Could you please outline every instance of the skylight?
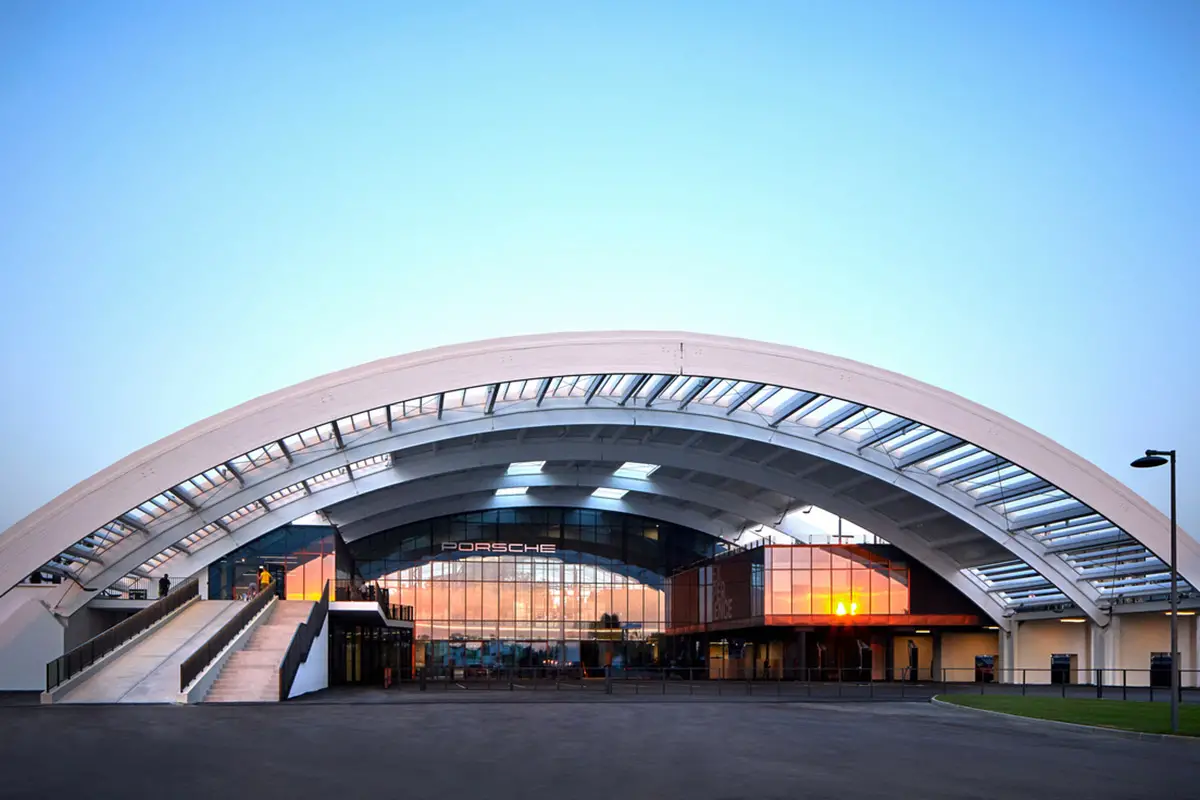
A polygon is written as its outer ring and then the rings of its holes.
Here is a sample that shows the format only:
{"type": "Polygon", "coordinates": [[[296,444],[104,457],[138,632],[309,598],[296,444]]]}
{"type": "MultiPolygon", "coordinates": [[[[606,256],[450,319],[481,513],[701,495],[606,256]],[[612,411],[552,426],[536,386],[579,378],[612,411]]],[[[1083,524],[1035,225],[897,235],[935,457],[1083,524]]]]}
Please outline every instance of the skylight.
{"type": "Polygon", "coordinates": [[[528,487],[507,487],[503,488],[497,489],[495,493],[496,496],[513,496],[526,494],[528,487]]]}
{"type": "Polygon", "coordinates": [[[625,462],[613,473],[618,476],[633,478],[646,478],[659,468],[660,465],[636,462],[625,462]]]}
{"type": "Polygon", "coordinates": [[[546,461],[524,461],[522,462],[514,462],[509,465],[506,471],[507,475],[527,475],[540,473],[545,465],[546,461]]]}
{"type": "Polygon", "coordinates": [[[604,499],[609,499],[618,500],[622,498],[627,494],[627,490],[616,489],[605,487],[599,487],[593,491],[592,496],[604,499]]]}

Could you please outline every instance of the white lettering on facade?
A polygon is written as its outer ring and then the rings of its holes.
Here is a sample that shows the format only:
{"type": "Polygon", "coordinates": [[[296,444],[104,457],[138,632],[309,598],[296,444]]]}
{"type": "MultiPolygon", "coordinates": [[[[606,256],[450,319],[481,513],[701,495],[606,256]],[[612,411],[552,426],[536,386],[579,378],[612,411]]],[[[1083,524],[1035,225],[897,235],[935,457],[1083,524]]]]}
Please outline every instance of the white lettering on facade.
{"type": "Polygon", "coordinates": [[[441,551],[476,552],[505,553],[530,553],[551,554],[556,553],[556,544],[541,544],[474,542],[442,542],[441,551]]]}

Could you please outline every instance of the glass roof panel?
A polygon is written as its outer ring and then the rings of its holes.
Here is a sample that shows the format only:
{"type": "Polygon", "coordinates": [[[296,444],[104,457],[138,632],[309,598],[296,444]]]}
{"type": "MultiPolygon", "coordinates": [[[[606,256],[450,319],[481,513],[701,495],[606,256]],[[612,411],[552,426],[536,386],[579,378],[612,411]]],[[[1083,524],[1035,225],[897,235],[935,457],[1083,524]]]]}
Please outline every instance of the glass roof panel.
{"type": "Polygon", "coordinates": [[[623,477],[640,478],[647,478],[654,472],[659,469],[659,465],[639,462],[624,462],[613,474],[623,477]]]}
{"type": "Polygon", "coordinates": [[[309,492],[302,481],[278,490],[266,496],[263,500],[269,507],[272,511],[289,503],[307,496],[309,492]]]}
{"type": "Polygon", "coordinates": [[[787,388],[782,388],[753,405],[753,410],[757,413],[769,418],[774,415],[778,408],[786,403],[800,393],[796,390],[787,388]]]}
{"type": "Polygon", "coordinates": [[[921,424],[899,436],[880,444],[876,449],[892,454],[896,454],[901,449],[934,433],[934,429],[926,425],[921,424]]]}
{"type": "Polygon", "coordinates": [[[627,490],[616,489],[607,487],[598,487],[592,492],[592,496],[599,498],[618,500],[622,498],[628,493],[627,490]]]}
{"type": "Polygon", "coordinates": [[[663,377],[668,377],[660,374],[654,374],[641,386],[635,396],[638,399],[644,400],[649,394],[658,384],[663,377]]]}
{"type": "Polygon", "coordinates": [[[369,458],[354,462],[349,465],[353,477],[357,479],[363,477],[383,471],[389,468],[391,464],[391,454],[384,454],[373,456],[369,458]]]}
{"type": "Polygon", "coordinates": [[[781,387],[765,385],[753,394],[742,406],[742,410],[757,411],[762,406],[770,402],[774,396],[783,391],[781,387]]]}
{"type": "Polygon", "coordinates": [[[696,399],[695,402],[721,406],[728,406],[736,396],[733,392],[738,382],[727,379],[722,379],[711,382],[696,399]]]}
{"type": "Polygon", "coordinates": [[[708,379],[699,377],[682,375],[674,377],[660,396],[660,400],[678,400],[708,379]]]}
{"type": "Polygon", "coordinates": [[[335,469],[323,472],[307,480],[310,491],[314,492],[319,491],[348,482],[350,477],[345,466],[342,466],[335,469]]]}
{"type": "Polygon", "coordinates": [[[263,515],[268,510],[259,501],[254,502],[240,508],[222,517],[221,522],[228,528],[232,530],[263,515]]]}
{"type": "Polygon", "coordinates": [[[809,427],[820,427],[825,421],[854,404],[840,399],[832,399],[828,402],[823,404],[818,408],[814,408],[806,413],[802,410],[800,414],[792,418],[796,423],[809,427]]]}
{"type": "Polygon", "coordinates": [[[846,422],[841,431],[842,436],[854,442],[860,442],[880,431],[899,418],[892,414],[875,409],[867,408],[846,422]]]}

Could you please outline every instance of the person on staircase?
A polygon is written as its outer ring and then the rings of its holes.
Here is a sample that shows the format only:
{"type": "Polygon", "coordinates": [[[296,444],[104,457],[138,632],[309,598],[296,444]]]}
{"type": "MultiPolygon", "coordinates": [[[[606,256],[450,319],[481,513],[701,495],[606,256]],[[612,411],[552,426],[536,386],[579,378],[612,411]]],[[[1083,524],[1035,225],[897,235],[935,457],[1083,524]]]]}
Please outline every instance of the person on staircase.
{"type": "Polygon", "coordinates": [[[170,589],[170,582],[169,575],[165,574],[159,579],[159,598],[166,597],[170,589]]]}
{"type": "Polygon", "coordinates": [[[269,570],[262,568],[258,575],[258,587],[260,593],[267,590],[271,583],[271,576],[269,570]]]}

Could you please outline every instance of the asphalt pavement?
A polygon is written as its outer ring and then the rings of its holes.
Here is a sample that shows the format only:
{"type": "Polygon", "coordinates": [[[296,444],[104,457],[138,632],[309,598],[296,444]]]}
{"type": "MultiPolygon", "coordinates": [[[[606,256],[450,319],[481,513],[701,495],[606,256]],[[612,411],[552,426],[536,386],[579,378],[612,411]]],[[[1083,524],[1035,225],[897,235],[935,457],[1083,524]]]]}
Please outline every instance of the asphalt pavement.
{"type": "Polygon", "coordinates": [[[926,702],[810,702],[719,699],[669,703],[610,696],[605,702],[572,702],[513,691],[514,702],[348,702],[335,696],[328,702],[206,706],[0,706],[0,798],[68,797],[111,798],[159,796],[183,799],[228,796],[307,798],[407,797],[566,798],[685,798],[699,800],[799,798],[991,798],[1134,798],[1195,797],[1200,789],[1200,741],[1141,741],[932,706],[926,702]]]}

